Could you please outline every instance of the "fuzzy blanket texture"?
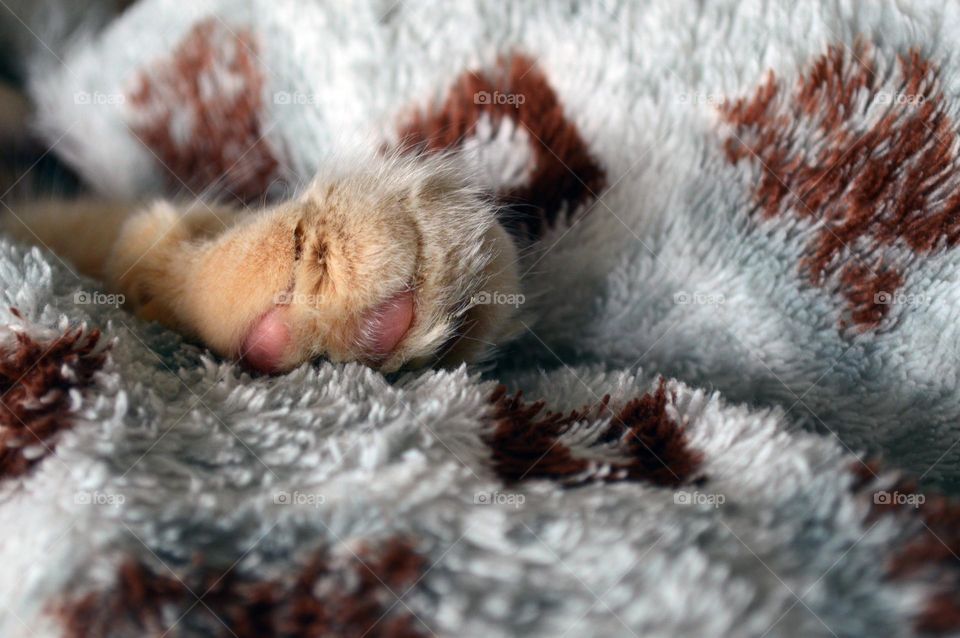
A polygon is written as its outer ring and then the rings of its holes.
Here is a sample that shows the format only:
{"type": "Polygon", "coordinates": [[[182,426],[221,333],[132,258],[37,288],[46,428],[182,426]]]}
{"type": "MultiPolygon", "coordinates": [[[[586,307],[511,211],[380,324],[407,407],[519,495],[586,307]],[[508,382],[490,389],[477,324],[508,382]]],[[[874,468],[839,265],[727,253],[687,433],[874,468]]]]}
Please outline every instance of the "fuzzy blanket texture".
{"type": "Polygon", "coordinates": [[[99,31],[33,48],[27,68],[40,133],[95,192],[116,198],[199,193],[255,204],[288,194],[320,165],[357,153],[459,151],[501,199],[525,250],[524,299],[489,301],[523,303],[525,334],[484,367],[426,371],[388,378],[360,365],[314,364],[279,377],[254,377],[158,326],[137,320],[51,254],[0,240],[0,391],[0,609],[1,636],[899,636],[960,634],[960,426],[960,189],[960,68],[954,55],[960,5],[940,2],[584,0],[521,2],[141,0],[99,31]]]}

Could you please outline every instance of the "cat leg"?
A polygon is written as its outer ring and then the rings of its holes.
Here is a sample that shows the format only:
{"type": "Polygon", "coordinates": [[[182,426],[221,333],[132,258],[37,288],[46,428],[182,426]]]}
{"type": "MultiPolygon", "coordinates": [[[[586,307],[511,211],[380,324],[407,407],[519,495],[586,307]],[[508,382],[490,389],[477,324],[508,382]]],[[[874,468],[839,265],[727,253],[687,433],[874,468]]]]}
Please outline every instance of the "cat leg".
{"type": "Polygon", "coordinates": [[[496,221],[494,205],[449,167],[438,163],[385,160],[374,168],[314,181],[299,197],[246,217],[227,230],[198,238],[171,209],[159,206],[126,223],[108,267],[108,281],[112,281],[141,316],[162,322],[194,337],[219,355],[240,360],[263,372],[283,372],[320,356],[335,362],[360,361],[390,372],[404,365],[421,366],[475,359],[511,334],[516,307],[500,301],[519,297],[519,280],[513,241],[496,221]]]}
{"type": "Polygon", "coordinates": [[[106,265],[105,278],[110,287],[123,294],[128,305],[142,318],[160,322],[198,339],[221,356],[239,358],[244,333],[266,308],[275,305],[277,294],[288,287],[295,258],[294,228],[283,210],[271,209],[255,215],[244,215],[231,211],[215,211],[199,206],[180,211],[167,202],[160,202],[138,213],[124,223],[106,265]]]}
{"type": "Polygon", "coordinates": [[[68,263],[76,273],[102,280],[108,280],[107,264],[114,252],[120,236],[124,236],[124,249],[119,252],[129,260],[128,267],[134,264],[137,258],[156,244],[156,248],[168,247],[180,241],[212,235],[229,227],[238,214],[232,209],[195,204],[177,209],[173,204],[163,201],[144,207],[122,202],[110,202],[92,199],[62,200],[36,200],[12,206],[11,210],[0,214],[0,231],[24,243],[49,249],[68,263]]]}
{"type": "Polygon", "coordinates": [[[104,277],[103,267],[117,237],[122,224],[134,209],[133,205],[117,202],[108,203],[91,199],[69,200],[54,200],[50,199],[14,204],[10,210],[0,213],[0,229],[7,235],[21,242],[49,249],[68,264],[76,273],[99,279],[104,277]]]}
{"type": "Polygon", "coordinates": [[[321,356],[333,361],[361,361],[384,370],[475,360],[514,332],[519,295],[516,248],[496,219],[495,205],[446,162],[380,159],[371,169],[315,180],[299,197],[251,215],[195,204],[185,208],[163,201],[138,209],[120,205],[57,205],[9,220],[21,238],[50,247],[124,296],[125,304],[144,319],[158,321],[200,341],[220,356],[245,360],[251,367],[266,372],[281,372],[321,356]]]}
{"type": "Polygon", "coordinates": [[[271,210],[248,216],[232,208],[195,203],[183,207],[164,200],[140,207],[126,203],[83,200],[37,201],[15,206],[12,211],[0,216],[0,231],[22,242],[50,249],[76,273],[102,280],[110,291],[123,295],[124,303],[142,319],[157,321],[196,338],[222,356],[239,357],[244,333],[266,308],[275,305],[277,293],[288,289],[295,261],[294,222],[289,211],[271,210]]]}

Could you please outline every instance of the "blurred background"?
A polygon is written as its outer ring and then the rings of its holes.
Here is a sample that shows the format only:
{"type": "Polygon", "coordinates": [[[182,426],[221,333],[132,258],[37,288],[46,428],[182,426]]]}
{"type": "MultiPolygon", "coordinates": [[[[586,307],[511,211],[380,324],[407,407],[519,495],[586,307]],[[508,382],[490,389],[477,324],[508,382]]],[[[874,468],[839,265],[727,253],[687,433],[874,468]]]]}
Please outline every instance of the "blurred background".
{"type": "Polygon", "coordinates": [[[80,182],[74,173],[54,156],[32,131],[30,124],[31,107],[24,86],[28,74],[59,66],[64,48],[78,39],[91,37],[132,4],[134,0],[1,0],[0,5],[0,201],[6,203],[35,195],[71,195],[81,191],[80,182]]]}

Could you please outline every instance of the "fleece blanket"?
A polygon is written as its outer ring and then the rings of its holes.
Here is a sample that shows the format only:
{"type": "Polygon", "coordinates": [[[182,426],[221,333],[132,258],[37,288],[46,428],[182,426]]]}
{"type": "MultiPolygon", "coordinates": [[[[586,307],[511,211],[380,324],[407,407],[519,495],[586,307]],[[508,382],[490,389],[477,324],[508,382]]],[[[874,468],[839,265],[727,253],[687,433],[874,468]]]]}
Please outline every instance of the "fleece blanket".
{"type": "Polygon", "coordinates": [[[525,333],[485,367],[426,371],[387,378],[360,365],[315,364],[279,377],[257,377],[125,312],[115,299],[50,253],[0,240],[2,408],[0,415],[0,636],[900,636],[960,633],[960,509],[951,494],[960,482],[958,371],[958,72],[951,35],[960,27],[960,6],[928,2],[484,2],[277,2],[273,0],[143,0],[95,36],[47,46],[28,65],[39,133],[94,191],[107,196],[202,195],[255,205],[293,192],[320,164],[364,152],[455,152],[474,167],[504,205],[504,219],[524,244],[524,296],[477,301],[523,305],[525,333]]]}

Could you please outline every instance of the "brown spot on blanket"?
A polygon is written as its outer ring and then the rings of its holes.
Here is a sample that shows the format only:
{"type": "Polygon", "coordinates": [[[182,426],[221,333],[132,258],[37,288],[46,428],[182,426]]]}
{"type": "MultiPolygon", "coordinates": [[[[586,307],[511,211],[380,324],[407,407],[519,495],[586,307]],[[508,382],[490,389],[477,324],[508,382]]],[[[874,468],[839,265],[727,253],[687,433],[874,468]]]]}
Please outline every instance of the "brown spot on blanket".
{"type": "Polygon", "coordinates": [[[139,74],[129,100],[135,109],[132,131],[160,160],[171,175],[171,185],[178,189],[183,183],[194,192],[208,190],[217,195],[229,193],[246,202],[264,196],[278,172],[278,163],[263,135],[260,119],[264,76],[257,63],[255,40],[249,31],[242,29],[231,30],[218,19],[211,18],[198,23],[179,44],[169,59],[160,61],[139,74]]]}
{"type": "Polygon", "coordinates": [[[427,568],[426,561],[405,538],[391,538],[376,546],[363,546],[347,560],[332,558],[326,550],[319,550],[284,578],[255,578],[239,574],[236,568],[223,572],[196,560],[186,575],[158,574],[142,562],[131,559],[120,566],[115,584],[107,590],[91,592],[61,604],[54,611],[62,621],[66,638],[98,638],[117,635],[178,635],[176,628],[189,628],[204,635],[239,638],[289,638],[313,636],[365,636],[385,638],[416,638],[430,633],[399,600],[420,581],[427,568]]]}
{"type": "Polygon", "coordinates": [[[903,273],[927,254],[952,248],[960,238],[960,196],[958,185],[957,137],[935,66],[915,50],[898,58],[895,70],[878,71],[873,49],[860,42],[851,49],[835,45],[813,62],[792,89],[771,72],[752,96],[725,103],[719,113],[732,130],[723,143],[729,163],[752,162],[762,170],[754,192],[755,210],[764,218],[788,217],[817,223],[810,232],[792,235],[805,243],[800,269],[811,283],[846,298],[847,311],[840,325],[854,324],[861,331],[877,328],[889,313],[905,280],[903,273]]]}
{"type": "Polygon", "coordinates": [[[0,478],[9,478],[23,475],[54,451],[58,434],[73,427],[70,408],[70,391],[90,386],[94,375],[103,365],[105,358],[103,350],[97,348],[100,332],[96,330],[86,333],[78,328],[69,331],[49,342],[38,342],[25,333],[16,332],[14,343],[0,352],[0,478]]]}
{"type": "Polygon", "coordinates": [[[954,635],[960,628],[960,516],[960,500],[932,492],[920,492],[915,482],[901,478],[892,483],[878,478],[879,464],[875,461],[865,465],[859,462],[852,468],[855,478],[853,492],[871,500],[868,521],[874,521],[881,517],[896,517],[906,530],[905,535],[889,555],[887,574],[892,581],[923,585],[929,589],[929,598],[914,620],[918,632],[930,635],[954,635]]]}
{"type": "Polygon", "coordinates": [[[685,430],[667,414],[667,404],[671,400],[663,379],[656,391],[632,400],[614,414],[610,414],[608,395],[596,406],[572,411],[566,415],[550,412],[543,413],[544,401],[525,405],[519,393],[508,397],[505,386],[499,386],[490,397],[493,406],[492,427],[485,439],[491,449],[494,469],[506,481],[514,482],[526,479],[547,478],[572,487],[596,481],[643,481],[662,486],[677,486],[695,479],[703,456],[688,446],[685,430]],[[592,419],[603,423],[590,446],[598,454],[589,458],[577,454],[560,438],[575,427],[586,424],[592,419]]]}
{"type": "Polygon", "coordinates": [[[462,147],[467,140],[478,137],[477,122],[486,117],[491,125],[488,138],[478,141],[490,144],[502,127],[511,124],[515,127],[514,135],[528,134],[533,159],[522,184],[507,187],[497,194],[508,209],[503,223],[514,235],[527,239],[536,239],[547,228],[562,220],[567,222],[598,195],[606,185],[606,174],[591,154],[575,123],[565,116],[563,106],[544,74],[529,57],[518,55],[500,61],[491,73],[467,71],[455,81],[441,106],[414,115],[399,131],[400,148],[410,152],[435,152],[462,147]]]}

